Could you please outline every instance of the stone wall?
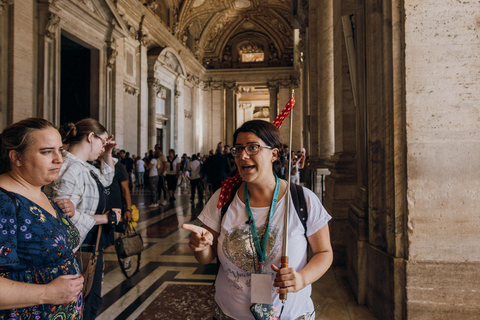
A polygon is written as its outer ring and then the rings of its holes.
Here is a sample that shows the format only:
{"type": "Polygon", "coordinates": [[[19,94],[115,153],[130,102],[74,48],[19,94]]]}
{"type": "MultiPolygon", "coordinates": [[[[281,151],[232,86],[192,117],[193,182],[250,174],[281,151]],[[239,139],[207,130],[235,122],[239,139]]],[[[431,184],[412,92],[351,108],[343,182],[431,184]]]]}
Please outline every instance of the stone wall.
{"type": "Polygon", "coordinates": [[[405,1],[405,27],[406,95],[408,198],[408,231],[409,259],[407,267],[407,316],[412,319],[449,319],[453,317],[465,319],[476,319],[480,313],[479,296],[478,265],[480,261],[480,212],[478,208],[480,201],[480,180],[477,175],[480,170],[480,72],[480,21],[478,1],[405,1]]]}

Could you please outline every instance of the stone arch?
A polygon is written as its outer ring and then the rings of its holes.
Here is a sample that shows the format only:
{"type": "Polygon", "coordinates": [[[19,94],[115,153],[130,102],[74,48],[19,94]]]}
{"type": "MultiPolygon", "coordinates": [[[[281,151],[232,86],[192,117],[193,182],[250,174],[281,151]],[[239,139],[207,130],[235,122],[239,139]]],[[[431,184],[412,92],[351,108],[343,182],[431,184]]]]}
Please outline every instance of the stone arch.
{"type": "Polygon", "coordinates": [[[187,76],[186,69],[184,64],[181,58],[177,52],[173,48],[167,47],[160,47],[152,49],[148,52],[149,70],[149,76],[153,77],[156,69],[159,67],[164,67],[168,69],[174,73],[184,78],[188,77],[187,76]]]}

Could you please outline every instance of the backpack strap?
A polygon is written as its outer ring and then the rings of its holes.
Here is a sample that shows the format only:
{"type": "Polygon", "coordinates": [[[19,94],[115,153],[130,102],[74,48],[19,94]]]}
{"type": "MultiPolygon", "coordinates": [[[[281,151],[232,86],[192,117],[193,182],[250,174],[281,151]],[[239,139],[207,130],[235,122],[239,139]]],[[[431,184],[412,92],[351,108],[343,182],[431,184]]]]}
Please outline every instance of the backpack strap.
{"type": "Polygon", "coordinates": [[[305,200],[305,196],[303,191],[303,187],[299,185],[291,183],[290,186],[290,191],[295,209],[300,220],[304,228],[305,232],[305,237],[306,235],[307,230],[308,210],[307,205],[305,200]]]}
{"type": "Polygon", "coordinates": [[[230,195],[230,199],[228,201],[221,209],[221,217],[220,224],[223,220],[223,218],[231,203],[233,202],[235,195],[239,189],[242,183],[239,183],[233,187],[230,195]]]}
{"type": "Polygon", "coordinates": [[[0,187],[0,191],[1,191],[7,195],[12,201],[14,205],[15,210],[15,214],[18,215],[18,212],[17,199],[11,192],[4,189],[5,188],[0,187]]]}

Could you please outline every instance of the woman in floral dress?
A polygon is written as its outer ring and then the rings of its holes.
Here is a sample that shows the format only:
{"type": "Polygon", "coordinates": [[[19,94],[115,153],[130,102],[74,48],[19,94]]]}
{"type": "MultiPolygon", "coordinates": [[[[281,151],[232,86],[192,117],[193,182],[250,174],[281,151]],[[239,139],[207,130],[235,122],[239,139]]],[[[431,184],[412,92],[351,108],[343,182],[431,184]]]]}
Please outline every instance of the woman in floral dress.
{"type": "Polygon", "coordinates": [[[73,248],[79,244],[79,233],[66,215],[47,196],[42,190],[43,186],[52,182],[57,178],[63,162],[62,155],[62,141],[59,133],[49,121],[37,118],[29,118],[16,123],[4,130],[1,136],[0,159],[0,312],[0,319],[82,319],[82,294],[83,278],[80,274],[78,265],[74,257],[73,248]]]}

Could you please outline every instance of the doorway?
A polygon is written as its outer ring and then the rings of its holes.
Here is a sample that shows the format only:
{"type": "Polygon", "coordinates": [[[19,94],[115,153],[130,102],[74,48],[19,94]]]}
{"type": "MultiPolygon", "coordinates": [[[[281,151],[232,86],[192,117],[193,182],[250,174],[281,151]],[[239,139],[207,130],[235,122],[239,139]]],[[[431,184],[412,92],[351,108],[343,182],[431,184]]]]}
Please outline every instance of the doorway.
{"type": "Polygon", "coordinates": [[[91,50],[77,43],[62,35],[61,38],[61,77],[60,84],[61,88],[60,103],[60,125],[70,122],[76,122],[82,119],[87,118],[92,116],[90,112],[90,103],[91,99],[90,95],[91,63],[91,50]]]}
{"type": "Polygon", "coordinates": [[[157,128],[156,131],[156,143],[160,146],[160,150],[165,154],[166,150],[164,150],[163,137],[164,136],[163,129],[159,128],[157,128]]]}

